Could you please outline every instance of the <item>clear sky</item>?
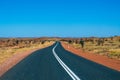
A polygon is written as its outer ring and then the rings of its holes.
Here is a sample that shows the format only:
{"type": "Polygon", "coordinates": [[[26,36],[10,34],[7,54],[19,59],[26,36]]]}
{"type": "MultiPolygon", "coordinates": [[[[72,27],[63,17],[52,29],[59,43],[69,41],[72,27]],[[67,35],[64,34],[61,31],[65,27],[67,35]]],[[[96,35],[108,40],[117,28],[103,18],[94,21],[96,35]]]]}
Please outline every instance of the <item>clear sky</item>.
{"type": "Polygon", "coordinates": [[[109,36],[120,35],[120,0],[0,0],[0,37],[39,37],[43,36],[54,37],[84,37],[97,36],[102,37],[109,36]]]}

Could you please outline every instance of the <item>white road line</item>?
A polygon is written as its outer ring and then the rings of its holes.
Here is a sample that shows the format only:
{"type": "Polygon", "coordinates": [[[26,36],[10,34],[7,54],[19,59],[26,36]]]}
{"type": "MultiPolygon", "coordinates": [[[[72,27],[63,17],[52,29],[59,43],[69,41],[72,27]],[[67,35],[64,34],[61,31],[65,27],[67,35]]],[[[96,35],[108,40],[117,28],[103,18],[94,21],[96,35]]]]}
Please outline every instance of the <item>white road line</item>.
{"type": "Polygon", "coordinates": [[[53,54],[59,63],[65,70],[70,76],[73,80],[81,80],[69,67],[59,58],[55,51],[56,46],[57,48],[58,42],[53,49],[52,48],[53,54]]]}

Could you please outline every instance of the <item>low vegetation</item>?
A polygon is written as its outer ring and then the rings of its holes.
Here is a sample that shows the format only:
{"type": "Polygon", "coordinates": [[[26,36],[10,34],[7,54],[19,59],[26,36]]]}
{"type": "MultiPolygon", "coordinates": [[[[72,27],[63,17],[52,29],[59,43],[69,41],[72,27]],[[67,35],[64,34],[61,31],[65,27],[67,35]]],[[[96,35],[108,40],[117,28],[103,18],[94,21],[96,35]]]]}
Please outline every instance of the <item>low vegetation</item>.
{"type": "Polygon", "coordinates": [[[83,38],[82,39],[84,42],[84,47],[82,48],[80,44],[81,44],[81,38],[9,38],[3,39],[5,38],[0,38],[0,64],[4,62],[7,59],[11,57],[15,54],[22,53],[26,51],[35,49],[42,48],[46,47],[52,44],[56,41],[62,41],[67,43],[78,49],[82,49],[86,52],[91,52],[93,53],[102,55],[107,56],[110,58],[112,58],[119,59],[120,61],[120,36],[116,36],[114,37],[98,38],[97,37],[83,38]]]}
{"type": "Polygon", "coordinates": [[[81,38],[69,38],[61,40],[66,42],[67,42],[67,43],[72,45],[74,47],[78,49],[82,49],[86,52],[92,52],[93,53],[102,55],[107,56],[110,58],[112,58],[120,60],[120,36],[114,36],[116,37],[101,38],[92,37],[90,38],[82,38],[84,41],[84,48],[81,47],[80,42],[81,38]]]}
{"type": "Polygon", "coordinates": [[[35,39],[37,38],[33,39],[29,39],[31,38],[26,39],[24,38],[20,39],[16,38],[18,39],[0,39],[0,64],[4,63],[4,61],[5,61],[9,58],[16,54],[21,53],[21,54],[25,52],[26,51],[37,49],[46,47],[51,45],[55,42],[52,40],[47,40],[42,38],[41,40],[41,38],[35,39]]]}

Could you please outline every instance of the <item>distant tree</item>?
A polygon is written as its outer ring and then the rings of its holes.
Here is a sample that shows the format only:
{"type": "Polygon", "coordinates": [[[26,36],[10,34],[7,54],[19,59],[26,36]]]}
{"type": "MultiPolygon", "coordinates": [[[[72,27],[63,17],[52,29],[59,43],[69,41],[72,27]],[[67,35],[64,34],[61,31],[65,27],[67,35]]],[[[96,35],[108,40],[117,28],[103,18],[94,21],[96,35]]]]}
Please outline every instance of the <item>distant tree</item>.
{"type": "Polygon", "coordinates": [[[79,43],[80,43],[82,48],[84,48],[84,40],[82,38],[79,43]]]}
{"type": "Polygon", "coordinates": [[[44,44],[45,42],[45,40],[41,41],[41,44],[44,44]]]}
{"type": "Polygon", "coordinates": [[[75,44],[78,44],[78,40],[75,40],[75,44]]]}
{"type": "Polygon", "coordinates": [[[107,37],[105,40],[106,41],[108,41],[107,37]]]}
{"type": "Polygon", "coordinates": [[[72,40],[68,40],[68,43],[71,44],[72,42],[72,40]]]}
{"type": "Polygon", "coordinates": [[[17,40],[15,42],[17,46],[19,43],[19,41],[17,40]]]}

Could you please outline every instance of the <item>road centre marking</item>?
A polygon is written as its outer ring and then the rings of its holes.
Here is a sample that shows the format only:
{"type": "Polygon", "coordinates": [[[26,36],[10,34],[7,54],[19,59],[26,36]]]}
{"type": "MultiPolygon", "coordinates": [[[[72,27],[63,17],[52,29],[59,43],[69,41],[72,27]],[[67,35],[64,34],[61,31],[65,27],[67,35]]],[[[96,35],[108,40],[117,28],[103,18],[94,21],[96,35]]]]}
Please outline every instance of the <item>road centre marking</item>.
{"type": "Polygon", "coordinates": [[[58,44],[58,42],[52,50],[53,54],[59,63],[69,75],[73,80],[81,80],[69,67],[59,58],[55,51],[56,48],[58,44]]]}

